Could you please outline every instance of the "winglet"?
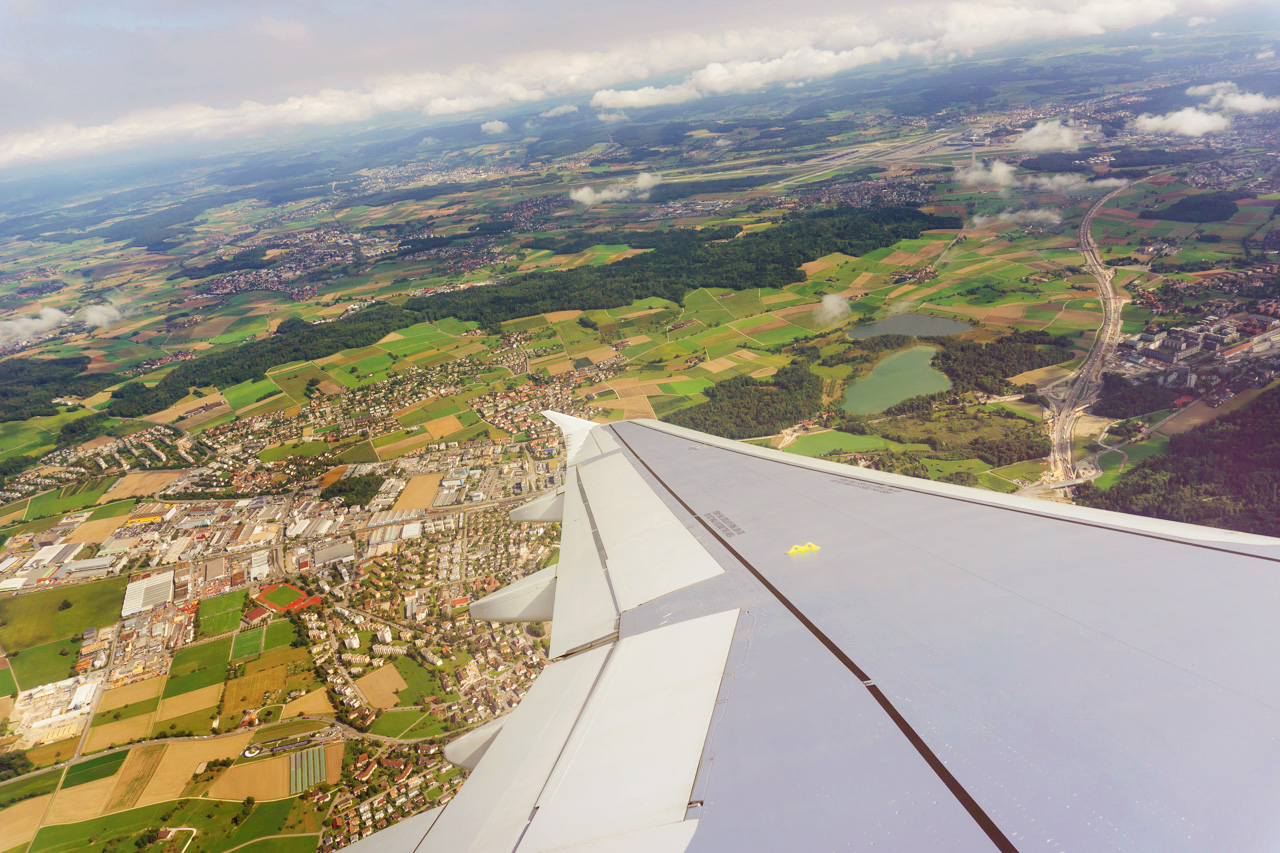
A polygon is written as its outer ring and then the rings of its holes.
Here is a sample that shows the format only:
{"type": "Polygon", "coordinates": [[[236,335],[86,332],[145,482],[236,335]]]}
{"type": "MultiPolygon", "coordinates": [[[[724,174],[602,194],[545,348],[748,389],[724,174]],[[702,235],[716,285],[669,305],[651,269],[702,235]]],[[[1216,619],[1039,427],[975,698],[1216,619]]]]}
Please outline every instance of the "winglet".
{"type": "Polygon", "coordinates": [[[586,442],[589,433],[597,424],[580,418],[553,411],[548,410],[541,413],[561,430],[566,446],[568,464],[574,464],[575,458],[586,442]]]}

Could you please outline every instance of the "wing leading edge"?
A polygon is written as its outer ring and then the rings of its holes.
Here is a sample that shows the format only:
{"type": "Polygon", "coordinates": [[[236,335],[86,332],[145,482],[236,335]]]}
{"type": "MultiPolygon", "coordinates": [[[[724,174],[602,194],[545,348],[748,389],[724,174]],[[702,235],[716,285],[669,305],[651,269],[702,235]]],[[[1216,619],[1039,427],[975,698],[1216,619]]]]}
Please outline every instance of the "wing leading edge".
{"type": "Polygon", "coordinates": [[[477,767],[454,801],[397,835],[394,849],[424,851],[675,851],[771,849],[1273,849],[1280,837],[1273,805],[1280,792],[1280,670],[1268,660],[1280,633],[1280,543],[1273,539],[1031,501],[790,456],[650,421],[597,426],[558,415],[572,453],[563,491],[536,499],[513,516],[563,521],[562,557],[553,574],[530,577],[471,606],[476,619],[552,618],[552,661],[505,722],[454,748],[477,767]]]}

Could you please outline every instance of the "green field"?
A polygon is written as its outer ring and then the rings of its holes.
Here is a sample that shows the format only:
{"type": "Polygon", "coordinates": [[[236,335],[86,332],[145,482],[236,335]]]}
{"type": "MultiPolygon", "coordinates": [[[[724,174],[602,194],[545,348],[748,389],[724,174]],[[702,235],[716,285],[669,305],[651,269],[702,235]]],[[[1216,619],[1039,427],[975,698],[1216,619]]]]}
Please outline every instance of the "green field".
{"type": "Polygon", "coordinates": [[[165,699],[218,683],[224,679],[232,645],[232,636],[182,649],[175,654],[163,695],[165,699]]]}
{"type": "Polygon", "coordinates": [[[4,808],[22,800],[54,792],[63,773],[62,769],[57,769],[0,784],[0,808],[4,808]]]}
{"type": "Polygon", "coordinates": [[[291,444],[272,447],[262,451],[258,458],[265,462],[274,462],[293,457],[311,457],[321,455],[329,450],[329,446],[325,442],[315,441],[302,441],[291,444]]]}
{"type": "Polygon", "coordinates": [[[73,639],[59,640],[11,654],[10,663],[17,681],[23,690],[68,678],[75,673],[74,669],[82,639],[78,636],[73,639]]]}
{"type": "Polygon", "coordinates": [[[277,619],[266,626],[263,648],[263,652],[290,645],[297,636],[292,623],[287,620],[277,619]]]}
{"type": "Polygon", "coordinates": [[[74,636],[78,639],[85,629],[112,625],[119,620],[127,578],[120,577],[78,585],[0,598],[0,643],[9,651],[25,649],[61,638],[74,636]],[[68,609],[58,609],[65,600],[72,604],[68,609]]]}
{"type": "Polygon", "coordinates": [[[432,694],[446,699],[451,698],[453,694],[445,694],[436,675],[407,657],[397,657],[392,663],[405,681],[406,686],[398,695],[397,704],[402,706],[418,704],[418,697],[424,694],[432,694]]]}
{"type": "Polygon", "coordinates": [[[83,761],[74,765],[67,770],[63,783],[63,788],[69,788],[114,775],[130,753],[128,750],[120,750],[109,754],[83,761]]]}
{"type": "Polygon", "coordinates": [[[373,734],[391,737],[398,737],[419,721],[425,712],[415,709],[409,710],[392,710],[384,712],[374,723],[369,730],[373,734]]]}
{"type": "Polygon", "coordinates": [[[25,518],[29,520],[54,515],[62,515],[95,504],[109,490],[115,478],[100,478],[83,483],[44,493],[32,498],[29,504],[25,518]]]}
{"type": "Polygon", "coordinates": [[[0,671],[0,697],[9,696],[16,696],[17,689],[13,674],[10,668],[7,667],[0,671]]]}
{"type": "Polygon", "coordinates": [[[262,650],[262,644],[265,628],[260,627],[248,631],[244,631],[235,635],[231,653],[231,659],[236,660],[241,658],[259,654],[262,650]]]}
{"type": "Polygon", "coordinates": [[[242,590],[202,600],[198,612],[200,626],[199,637],[215,636],[233,630],[239,624],[242,607],[246,596],[246,591],[242,590]]]}
{"type": "Polygon", "coordinates": [[[156,710],[160,700],[158,696],[150,699],[134,702],[117,709],[96,713],[90,725],[96,726],[150,713],[156,710]]]}

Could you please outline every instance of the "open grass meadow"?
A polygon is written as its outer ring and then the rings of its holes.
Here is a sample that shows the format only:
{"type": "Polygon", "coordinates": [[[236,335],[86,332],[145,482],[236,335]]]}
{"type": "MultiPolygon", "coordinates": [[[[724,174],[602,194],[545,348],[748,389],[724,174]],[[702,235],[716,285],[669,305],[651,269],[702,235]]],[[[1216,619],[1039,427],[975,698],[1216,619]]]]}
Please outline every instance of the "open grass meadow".
{"type": "Polygon", "coordinates": [[[16,780],[0,783],[0,809],[5,808],[15,803],[26,799],[51,793],[55,790],[62,775],[62,769],[57,769],[16,780]]]}
{"type": "Polygon", "coordinates": [[[78,639],[84,630],[113,624],[119,620],[127,578],[119,577],[90,583],[0,598],[0,642],[8,652],[25,649],[60,639],[74,636],[78,639]],[[70,602],[71,607],[59,609],[63,601],[70,602]]]}
{"type": "Polygon", "coordinates": [[[284,619],[277,619],[266,626],[262,649],[265,652],[290,645],[297,635],[292,622],[284,619]]]}
{"type": "Polygon", "coordinates": [[[110,488],[116,478],[107,477],[96,479],[50,491],[34,497],[30,500],[25,518],[29,520],[55,515],[61,515],[96,504],[110,488]]]}
{"type": "Polygon", "coordinates": [[[20,688],[24,690],[41,685],[63,680],[75,674],[74,666],[78,657],[81,641],[78,636],[72,639],[58,640],[10,654],[10,665],[20,688]]]}
{"type": "Polygon", "coordinates": [[[233,637],[227,637],[195,646],[190,646],[180,650],[175,654],[163,695],[165,699],[205,687],[220,683],[226,675],[226,666],[229,661],[233,637]]]}
{"type": "Polygon", "coordinates": [[[69,788],[112,776],[117,772],[129,754],[129,750],[122,750],[86,760],[73,765],[67,770],[62,787],[69,788]]]}

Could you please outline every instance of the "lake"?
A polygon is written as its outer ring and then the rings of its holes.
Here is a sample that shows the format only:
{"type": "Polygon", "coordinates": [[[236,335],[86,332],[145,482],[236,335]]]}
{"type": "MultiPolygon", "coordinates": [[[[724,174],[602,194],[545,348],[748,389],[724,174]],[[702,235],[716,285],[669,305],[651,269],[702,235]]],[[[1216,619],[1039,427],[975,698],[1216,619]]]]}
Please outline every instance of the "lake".
{"type": "Polygon", "coordinates": [[[938,392],[952,387],[949,379],[930,364],[938,349],[925,345],[919,345],[908,349],[894,352],[877,363],[869,375],[850,384],[846,391],[842,409],[857,414],[874,414],[913,396],[938,392]]]}
{"type": "Polygon", "coordinates": [[[958,334],[970,331],[973,327],[965,322],[953,319],[913,313],[903,313],[867,324],[855,326],[848,333],[849,339],[860,340],[886,334],[902,334],[914,336],[940,336],[958,334]]]}

